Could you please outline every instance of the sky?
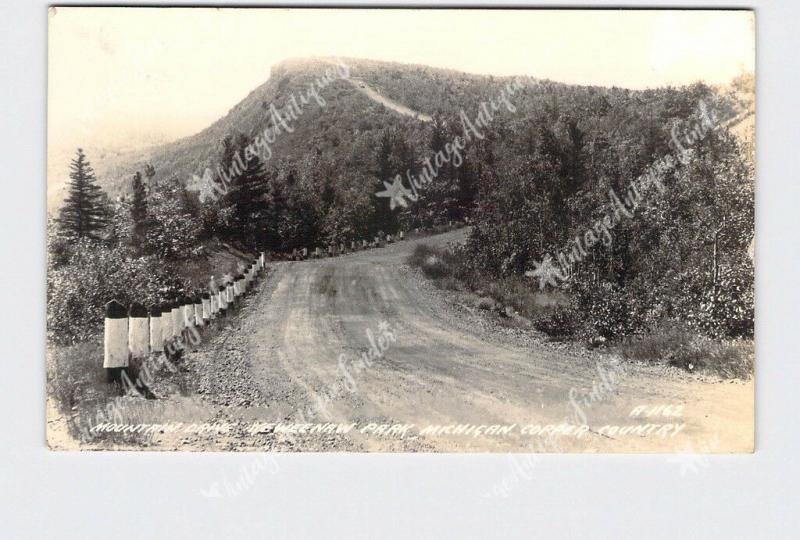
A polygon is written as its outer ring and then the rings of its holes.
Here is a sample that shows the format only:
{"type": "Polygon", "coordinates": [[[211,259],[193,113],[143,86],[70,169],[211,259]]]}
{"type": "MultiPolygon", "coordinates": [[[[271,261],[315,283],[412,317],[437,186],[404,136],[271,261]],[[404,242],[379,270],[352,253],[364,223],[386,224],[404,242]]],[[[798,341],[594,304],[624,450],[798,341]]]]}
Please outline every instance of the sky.
{"type": "Polygon", "coordinates": [[[222,116],[269,76],[270,66],[286,58],[317,56],[343,56],[423,64],[480,74],[527,75],[563,82],[637,88],[687,84],[700,80],[713,84],[725,84],[738,74],[755,70],[754,14],[746,11],[421,10],[150,8],[57,8],[49,8],[48,63],[48,139],[50,158],[79,146],[135,149],[150,143],[166,142],[198,132],[222,116]]]}

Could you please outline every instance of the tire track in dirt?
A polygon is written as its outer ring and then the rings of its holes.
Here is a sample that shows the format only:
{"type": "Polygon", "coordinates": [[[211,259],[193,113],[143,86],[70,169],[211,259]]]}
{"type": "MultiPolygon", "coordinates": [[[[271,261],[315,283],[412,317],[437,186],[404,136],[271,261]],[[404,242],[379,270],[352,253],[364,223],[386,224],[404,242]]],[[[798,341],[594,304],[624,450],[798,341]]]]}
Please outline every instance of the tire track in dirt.
{"type": "MultiPolygon", "coordinates": [[[[430,424],[532,424],[561,423],[571,413],[569,395],[573,389],[588,393],[600,379],[596,365],[613,366],[617,360],[595,354],[574,355],[539,343],[518,341],[475,322],[482,314],[455,317],[453,306],[416,274],[401,267],[417,243],[441,244],[463,238],[463,232],[453,232],[423,239],[410,240],[382,248],[319,260],[274,263],[264,291],[254,297],[243,325],[252,381],[260,386],[271,403],[247,413],[261,421],[300,421],[296,411],[317,411],[318,415],[304,421],[344,423],[414,423],[418,429],[430,424]],[[369,349],[367,330],[377,335],[380,322],[386,320],[397,339],[375,363],[352,375],[356,391],[345,390],[345,377],[339,369],[339,355],[353,360],[369,349]]],[[[625,365],[625,376],[609,396],[585,409],[591,426],[637,423],[628,417],[633,406],[682,403],[686,408],[684,433],[672,440],[635,437],[617,439],[588,433],[583,439],[563,438],[544,446],[557,451],[664,451],[684,449],[688,441],[715,436],[721,445],[747,447],[748,425],[752,426],[752,383],[713,384],[686,377],[665,376],[663,371],[651,366],[625,365]]],[[[394,440],[365,436],[353,430],[320,446],[295,440],[293,449],[401,451],[530,451],[533,439],[519,436],[480,438],[448,436],[394,440]]],[[[663,424],[673,419],[649,419],[663,424]]]]}

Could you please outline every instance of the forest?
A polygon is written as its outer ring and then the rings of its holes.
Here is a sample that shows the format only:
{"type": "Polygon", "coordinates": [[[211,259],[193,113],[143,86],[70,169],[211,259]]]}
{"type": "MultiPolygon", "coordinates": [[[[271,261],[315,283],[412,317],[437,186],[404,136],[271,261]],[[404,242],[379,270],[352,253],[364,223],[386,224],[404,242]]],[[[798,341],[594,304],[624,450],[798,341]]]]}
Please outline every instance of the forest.
{"type": "Polygon", "coordinates": [[[325,106],[306,111],[293,132],[278,138],[269,157],[250,155],[241,174],[220,198],[207,197],[188,178],[218,164],[225,168],[270,123],[269,106],[281,107],[319,74],[322,66],[308,61],[276,65],[270,79],[206,131],[156,150],[138,162],[105,167],[97,174],[81,149],[68,167],[68,196],[48,224],[48,333],[56,342],[73,343],[91,338],[102,330],[102,305],[110,299],[149,304],[208,286],[197,277],[215,252],[227,246],[245,253],[266,250],[277,260],[296,248],[342,242],[460,221],[472,225],[467,241],[444,252],[422,251],[413,262],[447,288],[479,291],[524,312],[526,299],[549,291],[563,300],[545,311],[527,306],[537,328],[555,338],[618,341],[677,324],[709,339],[750,338],[753,334],[754,265],[748,251],[754,236],[754,164],[752,142],[734,132],[752,116],[753,77],[741,77],[724,89],[702,84],[637,91],[531,80],[510,98],[514,111],[503,109],[465,145],[460,162],[446,162],[416,201],[391,211],[388,199],[375,196],[398,175],[421,175],[426,161],[463,133],[462,113],[472,117],[510,82],[510,78],[470,75],[428,67],[352,60],[349,72],[387,97],[434,118],[428,123],[397,115],[364,97],[349,82],[339,79],[326,88],[325,106]],[[573,252],[568,275],[543,289],[530,272],[545,260],[564,261],[573,252]],[[614,208],[614,196],[632,212],[604,230],[595,228],[614,208]],[[710,127],[710,110],[718,121],[710,127]]]}

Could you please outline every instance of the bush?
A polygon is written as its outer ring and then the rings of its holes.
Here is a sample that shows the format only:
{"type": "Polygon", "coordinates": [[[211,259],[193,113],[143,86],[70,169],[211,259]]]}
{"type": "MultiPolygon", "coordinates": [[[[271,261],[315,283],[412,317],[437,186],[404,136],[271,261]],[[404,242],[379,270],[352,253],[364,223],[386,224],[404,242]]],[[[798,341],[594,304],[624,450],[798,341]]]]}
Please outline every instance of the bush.
{"type": "Polygon", "coordinates": [[[738,257],[732,257],[721,270],[716,295],[709,289],[695,291],[680,308],[680,313],[688,322],[708,335],[719,338],[732,337],[752,337],[754,330],[754,269],[752,260],[743,255],[738,257]]]}
{"type": "Polygon", "coordinates": [[[641,331],[645,324],[644,318],[640,311],[640,307],[644,302],[637,299],[634,293],[611,283],[605,283],[600,286],[594,286],[590,284],[575,284],[573,290],[576,294],[578,309],[594,332],[607,339],[617,339],[623,336],[636,334],[641,331]]]}
{"type": "Polygon", "coordinates": [[[492,299],[487,297],[480,297],[476,303],[476,307],[481,310],[488,311],[494,310],[498,304],[492,299]]]}
{"type": "Polygon", "coordinates": [[[129,249],[122,247],[109,247],[97,242],[82,239],[73,246],[73,253],[68,263],[57,268],[51,267],[48,272],[47,311],[47,326],[49,337],[60,343],[73,343],[91,338],[102,331],[105,304],[114,298],[125,306],[135,301],[147,305],[166,300],[170,292],[182,289],[186,286],[171,268],[152,256],[144,257],[133,257],[129,249]]]}
{"type": "Polygon", "coordinates": [[[555,308],[548,314],[536,317],[533,321],[534,328],[554,338],[564,338],[573,337],[578,332],[580,320],[575,310],[567,307],[560,306],[555,308]]]}
{"type": "Polygon", "coordinates": [[[735,378],[747,378],[752,375],[754,367],[754,346],[751,340],[715,341],[704,336],[685,324],[664,321],[653,330],[643,336],[629,340],[621,346],[621,352],[624,357],[651,363],[665,363],[692,372],[701,371],[711,373],[726,379],[735,378]]]}
{"type": "Polygon", "coordinates": [[[425,244],[419,244],[415,249],[408,261],[411,265],[421,269],[425,276],[431,279],[438,279],[450,276],[453,272],[452,258],[448,256],[447,251],[436,250],[425,244]]]}
{"type": "MultiPolygon", "coordinates": [[[[475,307],[482,310],[502,310],[503,306],[510,306],[521,315],[530,319],[552,315],[551,308],[569,305],[566,296],[560,293],[543,293],[532,287],[530,280],[516,274],[488,280],[480,271],[474,270],[470,253],[466,247],[460,244],[449,245],[447,249],[436,249],[421,243],[415,249],[408,261],[410,265],[420,268],[426,277],[435,280],[437,287],[448,290],[475,292],[481,298],[476,301],[475,307]]],[[[572,311],[570,325],[577,329],[578,322],[577,315],[572,311]]],[[[567,316],[561,313],[561,322],[555,324],[567,323],[567,316]]]]}

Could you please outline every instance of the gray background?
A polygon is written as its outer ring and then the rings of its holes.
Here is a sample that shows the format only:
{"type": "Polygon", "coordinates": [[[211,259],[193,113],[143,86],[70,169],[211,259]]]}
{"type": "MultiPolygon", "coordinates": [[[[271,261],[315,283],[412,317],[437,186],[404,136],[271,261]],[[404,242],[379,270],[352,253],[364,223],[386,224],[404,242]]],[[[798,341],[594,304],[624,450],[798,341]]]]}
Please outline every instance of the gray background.
{"type": "MultiPolygon", "coordinates": [[[[800,301],[797,284],[799,215],[797,98],[798,86],[798,3],[787,1],[675,3],[619,2],[614,6],[693,7],[755,7],[757,28],[757,452],[752,455],[706,457],[692,463],[695,470],[682,474],[682,464],[667,456],[546,455],[516,481],[507,497],[485,497],[498,481],[514,476],[514,461],[506,455],[275,455],[279,470],[272,475],[273,461],[254,479],[252,488],[235,497],[208,498],[202,494],[216,482],[234,484],[260,454],[49,453],[44,445],[45,221],[46,1],[0,1],[0,64],[2,221],[3,287],[0,307],[2,392],[0,396],[0,536],[7,538],[219,538],[241,537],[274,538],[342,537],[363,538],[535,538],[786,538],[798,536],[797,472],[798,316],[800,301]]],[[[539,1],[538,6],[576,6],[580,3],[539,1]]]]}

